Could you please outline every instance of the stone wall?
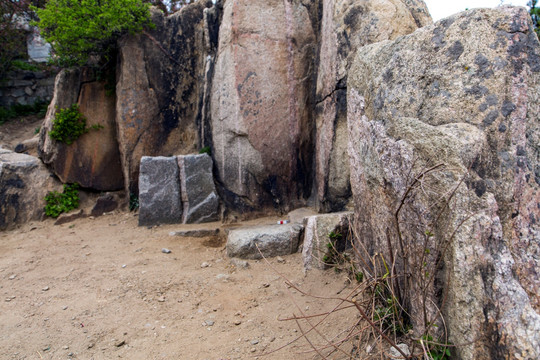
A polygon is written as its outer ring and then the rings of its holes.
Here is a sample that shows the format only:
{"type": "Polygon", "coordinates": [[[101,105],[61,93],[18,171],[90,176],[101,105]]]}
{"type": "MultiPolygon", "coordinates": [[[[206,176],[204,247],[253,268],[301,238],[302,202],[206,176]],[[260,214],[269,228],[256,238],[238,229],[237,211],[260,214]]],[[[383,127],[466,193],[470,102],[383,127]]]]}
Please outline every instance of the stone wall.
{"type": "Polygon", "coordinates": [[[26,105],[30,105],[40,101],[49,102],[52,98],[54,90],[54,84],[56,73],[51,71],[35,71],[37,72],[22,70],[8,72],[7,78],[0,82],[0,106],[7,107],[17,104],[26,105]]]}

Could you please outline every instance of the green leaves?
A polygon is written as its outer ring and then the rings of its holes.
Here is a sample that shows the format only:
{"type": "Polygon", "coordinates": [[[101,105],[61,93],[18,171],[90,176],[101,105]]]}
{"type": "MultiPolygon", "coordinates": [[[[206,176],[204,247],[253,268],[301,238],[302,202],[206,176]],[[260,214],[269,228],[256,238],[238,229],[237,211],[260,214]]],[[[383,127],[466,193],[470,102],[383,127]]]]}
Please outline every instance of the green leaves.
{"type": "Polygon", "coordinates": [[[99,130],[103,128],[103,125],[95,124],[88,128],[86,125],[86,118],[80,113],[78,104],[74,104],[68,108],[59,110],[53,120],[53,126],[49,134],[50,137],[60,142],[70,145],[81,136],[91,130],[99,130]]]}
{"type": "Polygon", "coordinates": [[[86,127],[86,120],[79,110],[79,106],[77,104],[73,104],[70,108],[59,110],[54,119],[53,120],[53,126],[49,134],[50,137],[56,140],[70,145],[71,144],[82,135],[88,131],[86,127]]]}
{"type": "Polygon", "coordinates": [[[63,189],[63,193],[61,193],[54,191],[48,193],[45,198],[46,205],[45,208],[45,214],[50,217],[57,218],[61,213],[68,212],[79,207],[79,194],[78,192],[79,186],[76,182],[75,184],[64,184],[63,189]]]}
{"type": "Polygon", "coordinates": [[[60,65],[65,66],[84,65],[92,55],[105,55],[115,44],[117,39],[124,33],[139,33],[146,27],[152,27],[149,10],[150,5],[142,0],[50,0],[44,9],[33,8],[40,20],[37,24],[46,40],[51,43],[60,65]]]}

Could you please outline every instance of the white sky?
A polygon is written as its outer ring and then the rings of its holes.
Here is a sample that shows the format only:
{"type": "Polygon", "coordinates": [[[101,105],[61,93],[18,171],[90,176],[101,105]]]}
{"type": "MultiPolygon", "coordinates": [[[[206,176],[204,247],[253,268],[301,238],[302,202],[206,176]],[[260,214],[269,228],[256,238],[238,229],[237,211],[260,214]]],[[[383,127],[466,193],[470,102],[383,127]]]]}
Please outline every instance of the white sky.
{"type": "Polygon", "coordinates": [[[495,7],[501,4],[506,4],[522,6],[526,6],[529,0],[456,0],[424,0],[432,16],[434,21],[436,21],[461,11],[468,9],[483,7],[495,7]]]}

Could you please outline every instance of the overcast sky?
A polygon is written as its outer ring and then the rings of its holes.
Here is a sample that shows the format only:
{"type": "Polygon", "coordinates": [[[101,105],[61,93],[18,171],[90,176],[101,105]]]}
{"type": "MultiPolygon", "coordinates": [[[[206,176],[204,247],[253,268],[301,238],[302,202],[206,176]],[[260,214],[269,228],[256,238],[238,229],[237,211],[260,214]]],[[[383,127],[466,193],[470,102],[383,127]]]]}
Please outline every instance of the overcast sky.
{"type": "Polygon", "coordinates": [[[495,7],[501,4],[501,3],[522,6],[526,6],[528,0],[453,0],[424,0],[428,7],[434,21],[438,20],[469,8],[488,7],[495,7]]]}

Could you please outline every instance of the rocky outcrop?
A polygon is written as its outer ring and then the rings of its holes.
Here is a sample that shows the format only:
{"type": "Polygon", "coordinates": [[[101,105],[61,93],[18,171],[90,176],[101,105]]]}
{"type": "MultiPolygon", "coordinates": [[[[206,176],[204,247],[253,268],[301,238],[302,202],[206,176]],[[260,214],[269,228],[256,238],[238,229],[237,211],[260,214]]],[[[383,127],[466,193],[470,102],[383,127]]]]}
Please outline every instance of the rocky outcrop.
{"type": "Polygon", "coordinates": [[[283,211],[302,203],[309,192],[309,177],[311,162],[311,142],[310,99],[315,49],[315,36],[307,8],[299,0],[287,1],[276,0],[262,1],[240,0],[225,0],[220,30],[218,56],[216,61],[211,98],[212,136],[212,151],[217,170],[218,181],[222,187],[222,197],[229,207],[243,213],[268,209],[283,211]]]}
{"type": "Polygon", "coordinates": [[[116,121],[126,189],[133,193],[137,193],[139,164],[141,156],[169,156],[194,152],[203,144],[200,134],[204,109],[205,74],[207,70],[207,58],[211,51],[215,35],[211,34],[212,27],[218,19],[211,17],[218,8],[209,9],[212,5],[212,1],[199,1],[166,18],[158,9],[152,9],[152,20],[156,28],[137,36],[127,36],[119,42],[119,48],[116,91],[116,121]]]}
{"type": "Polygon", "coordinates": [[[78,183],[81,187],[102,191],[112,191],[121,189],[123,185],[120,158],[116,136],[115,113],[115,96],[108,91],[104,81],[96,81],[96,77],[90,69],[81,70],[64,70],[57,76],[54,96],[40,132],[40,139],[38,147],[38,152],[41,158],[59,178],[63,183],[78,183]],[[54,140],[48,135],[53,126],[53,121],[58,110],[70,107],[74,103],[79,104],[79,109],[86,119],[87,127],[98,126],[100,130],[93,130],[83,135],[72,144],[68,145],[54,140]]]}
{"type": "Polygon", "coordinates": [[[44,165],[35,157],[23,154],[19,154],[0,148],[0,230],[10,229],[17,224],[22,224],[34,220],[40,220],[44,215],[44,199],[49,191],[61,191],[61,185],[58,181],[54,179],[44,165]]]}
{"type": "Polygon", "coordinates": [[[179,178],[179,171],[176,157],[143,157],[140,162],[139,199],[139,226],[150,226],[162,224],[171,224],[180,223],[182,218],[182,207],[179,178]]]}
{"type": "Polygon", "coordinates": [[[179,170],[180,180],[181,195],[183,206],[183,214],[182,221],[184,224],[189,223],[196,223],[217,221],[219,218],[219,198],[215,188],[213,174],[213,162],[209,155],[205,154],[200,154],[196,155],[186,155],[177,157],[179,170]]]}
{"type": "MultiPolygon", "coordinates": [[[[420,292],[425,290],[435,305],[442,306],[451,343],[464,345],[455,348],[457,359],[536,358],[540,357],[540,276],[539,230],[540,202],[540,138],[538,97],[540,74],[540,46],[531,25],[529,15],[524,8],[501,7],[494,10],[475,10],[462,13],[416,31],[411,35],[365,47],[358,51],[348,81],[348,116],[351,180],[355,206],[356,232],[369,254],[382,252],[387,259],[391,258],[389,243],[397,252],[396,267],[408,267],[412,281],[407,284],[411,318],[417,330],[423,328],[420,292]],[[403,240],[405,250],[399,250],[399,239],[403,240]]],[[[434,306],[428,306],[428,313],[435,314],[434,306]]]]}
{"type": "Polygon", "coordinates": [[[423,0],[406,1],[400,0],[373,0],[351,1],[322,0],[323,9],[317,78],[316,133],[315,149],[316,159],[316,181],[319,206],[323,211],[340,211],[348,202],[351,197],[349,175],[349,167],[347,153],[347,128],[346,111],[347,74],[356,51],[363,46],[385,40],[391,40],[410,33],[418,28],[433,23],[423,0]]]}
{"type": "Polygon", "coordinates": [[[298,224],[285,224],[283,225],[274,225],[256,226],[230,230],[228,234],[226,249],[227,251],[227,256],[245,259],[260,259],[263,257],[274,257],[282,255],[289,255],[297,251],[303,226],[298,224]]]}

